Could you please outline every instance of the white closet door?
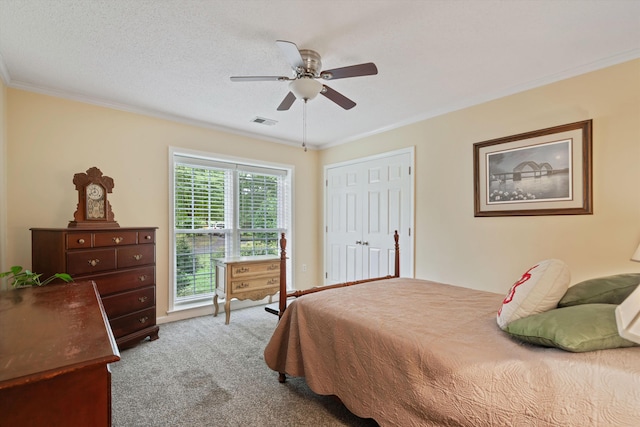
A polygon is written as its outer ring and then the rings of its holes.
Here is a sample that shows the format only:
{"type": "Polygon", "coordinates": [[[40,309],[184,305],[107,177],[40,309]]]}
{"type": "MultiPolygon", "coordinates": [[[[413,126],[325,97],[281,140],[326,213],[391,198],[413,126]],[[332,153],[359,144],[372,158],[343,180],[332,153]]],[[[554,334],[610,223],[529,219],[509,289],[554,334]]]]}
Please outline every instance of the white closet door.
{"type": "Polygon", "coordinates": [[[337,283],[362,279],[362,262],[363,254],[362,236],[363,232],[362,213],[362,204],[364,187],[363,174],[352,166],[346,166],[327,170],[327,219],[326,262],[329,266],[326,277],[326,283],[337,283]]]}
{"type": "Polygon", "coordinates": [[[413,210],[413,182],[411,171],[413,158],[412,151],[388,155],[327,168],[326,209],[326,284],[337,283],[393,274],[395,254],[393,236],[395,229],[400,233],[401,255],[401,276],[412,276],[413,262],[412,214],[413,210]]]}

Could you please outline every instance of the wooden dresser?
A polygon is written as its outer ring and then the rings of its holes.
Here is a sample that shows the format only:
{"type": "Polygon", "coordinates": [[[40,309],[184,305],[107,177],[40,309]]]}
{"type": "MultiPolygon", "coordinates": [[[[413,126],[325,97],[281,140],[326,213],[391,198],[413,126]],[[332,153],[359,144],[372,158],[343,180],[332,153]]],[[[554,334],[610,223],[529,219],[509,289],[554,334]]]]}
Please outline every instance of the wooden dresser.
{"type": "Polygon", "coordinates": [[[230,301],[234,298],[241,300],[259,300],[274,295],[279,291],[280,281],[280,259],[275,256],[234,257],[216,259],[216,288],[214,298],[214,316],[217,316],[219,310],[218,303],[218,296],[225,298],[225,324],[229,324],[230,318],[230,301]]]}
{"type": "Polygon", "coordinates": [[[120,360],[119,353],[93,282],[76,282],[67,284],[50,284],[46,286],[24,288],[0,292],[0,426],[106,427],[111,425],[111,375],[108,364],[120,360]]]}
{"type": "Polygon", "coordinates": [[[69,273],[76,281],[91,280],[95,282],[116,341],[120,349],[127,348],[148,337],[152,340],[157,339],[159,328],[156,324],[155,245],[155,227],[142,227],[138,228],[80,229],[73,228],[55,229],[32,228],[32,270],[46,277],[55,273],[69,273]]]}

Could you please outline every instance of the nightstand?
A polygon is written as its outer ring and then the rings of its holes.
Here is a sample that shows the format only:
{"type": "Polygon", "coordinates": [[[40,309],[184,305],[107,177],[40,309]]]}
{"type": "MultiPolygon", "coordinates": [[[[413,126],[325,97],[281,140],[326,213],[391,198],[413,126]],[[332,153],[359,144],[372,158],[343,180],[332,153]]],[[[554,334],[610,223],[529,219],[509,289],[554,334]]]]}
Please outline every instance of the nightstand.
{"type": "Polygon", "coordinates": [[[213,301],[215,309],[213,316],[217,316],[219,310],[218,301],[219,296],[225,299],[225,324],[229,324],[230,316],[230,301],[234,298],[241,300],[249,299],[256,301],[278,293],[280,281],[280,260],[277,256],[267,255],[266,256],[234,257],[216,259],[216,269],[215,292],[213,301]]]}

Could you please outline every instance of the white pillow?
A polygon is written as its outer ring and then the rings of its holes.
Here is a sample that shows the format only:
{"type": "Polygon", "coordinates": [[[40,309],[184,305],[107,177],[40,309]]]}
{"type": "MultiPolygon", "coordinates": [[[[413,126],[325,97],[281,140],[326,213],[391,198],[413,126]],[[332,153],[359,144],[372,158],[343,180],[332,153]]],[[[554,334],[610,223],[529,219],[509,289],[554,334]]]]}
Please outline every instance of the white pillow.
{"type": "Polygon", "coordinates": [[[615,308],[615,314],[618,331],[621,337],[633,342],[640,344],[640,316],[637,315],[640,311],[640,285],[619,305],[615,308]]]}
{"type": "Polygon", "coordinates": [[[565,262],[555,259],[549,259],[538,263],[526,271],[519,280],[514,283],[507,294],[497,315],[497,324],[504,330],[510,322],[531,315],[554,309],[567,290],[570,282],[570,272],[565,262]]]}

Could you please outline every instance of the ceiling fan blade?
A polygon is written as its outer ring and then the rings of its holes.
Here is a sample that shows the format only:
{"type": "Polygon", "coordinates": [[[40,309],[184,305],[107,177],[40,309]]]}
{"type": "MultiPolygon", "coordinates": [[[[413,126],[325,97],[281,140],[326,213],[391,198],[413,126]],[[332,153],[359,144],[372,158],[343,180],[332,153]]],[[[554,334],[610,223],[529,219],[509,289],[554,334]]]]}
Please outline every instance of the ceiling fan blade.
{"type": "Polygon", "coordinates": [[[281,40],[277,40],[276,43],[282,51],[290,65],[295,70],[300,67],[304,67],[304,62],[298,48],[296,44],[292,42],[281,40]]]}
{"type": "Polygon", "coordinates": [[[338,92],[323,84],[323,88],[320,93],[324,96],[337,104],[343,108],[348,110],[356,106],[356,103],[338,92]]]}
{"type": "Polygon", "coordinates": [[[281,103],[276,110],[280,111],[284,111],[289,110],[295,100],[296,100],[296,96],[291,92],[289,92],[281,103]]]}
{"type": "Polygon", "coordinates": [[[332,80],[344,78],[353,77],[372,75],[376,75],[378,72],[377,68],[375,64],[370,62],[356,65],[338,68],[322,71],[320,74],[321,77],[326,80],[332,80]]]}
{"type": "Polygon", "coordinates": [[[283,81],[292,80],[291,78],[282,76],[233,76],[230,77],[231,81],[236,82],[241,82],[262,81],[283,81]]]}

